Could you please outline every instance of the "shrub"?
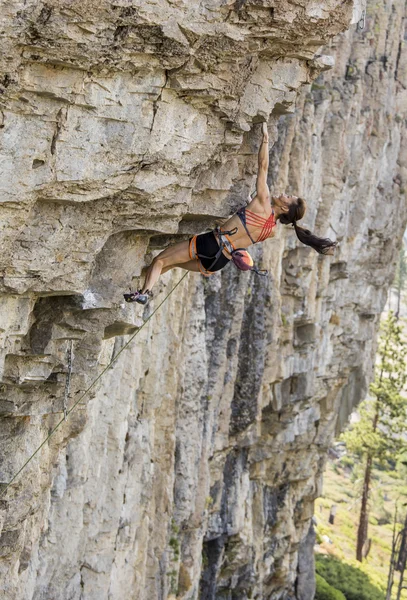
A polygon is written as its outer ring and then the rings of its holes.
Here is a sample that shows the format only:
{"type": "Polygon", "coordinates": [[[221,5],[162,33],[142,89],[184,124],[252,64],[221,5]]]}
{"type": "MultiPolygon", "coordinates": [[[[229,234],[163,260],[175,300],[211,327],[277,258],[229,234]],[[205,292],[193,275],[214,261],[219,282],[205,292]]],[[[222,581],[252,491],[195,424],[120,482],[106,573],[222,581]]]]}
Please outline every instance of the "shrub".
{"type": "Polygon", "coordinates": [[[316,538],[316,543],[318,544],[322,544],[323,541],[322,536],[318,530],[318,529],[315,530],[316,538]]]}
{"type": "Polygon", "coordinates": [[[369,515],[368,522],[369,520],[369,524],[376,526],[378,525],[378,520],[373,515],[369,515]]]}
{"type": "Polygon", "coordinates": [[[316,575],[316,589],[315,600],[346,600],[346,599],[342,592],[329,585],[323,577],[317,574],[316,575]]]}
{"type": "Polygon", "coordinates": [[[357,568],[342,562],[332,557],[324,556],[316,556],[316,572],[325,579],[329,584],[342,592],[347,600],[384,600],[384,596],[380,589],[374,586],[367,575],[357,568]]]}
{"type": "Polygon", "coordinates": [[[355,465],[355,460],[353,456],[345,455],[341,457],[340,461],[341,465],[345,468],[353,469],[355,465]]]}

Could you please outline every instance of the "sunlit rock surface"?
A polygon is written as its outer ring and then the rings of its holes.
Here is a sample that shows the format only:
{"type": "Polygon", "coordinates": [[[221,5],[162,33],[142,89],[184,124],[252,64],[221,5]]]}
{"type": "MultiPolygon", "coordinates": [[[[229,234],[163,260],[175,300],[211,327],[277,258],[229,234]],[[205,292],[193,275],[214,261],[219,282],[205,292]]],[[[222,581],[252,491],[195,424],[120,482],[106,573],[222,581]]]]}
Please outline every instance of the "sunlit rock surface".
{"type": "Polygon", "coordinates": [[[385,302],[406,220],[406,100],[407,70],[403,2],[378,2],[365,10],[362,3],[326,1],[300,3],[263,1],[205,2],[3,1],[1,8],[0,70],[1,216],[1,481],[6,484],[62,417],[65,398],[70,408],[184,274],[178,270],[165,275],[149,308],[123,304],[122,291],[137,286],[142,269],[159,249],[214,225],[243,204],[254,187],[261,121],[267,119],[272,140],[269,181],[272,192],[288,191],[303,196],[309,205],[304,224],[319,234],[340,241],[335,257],[322,257],[297,242],[292,228],[279,226],[276,237],[252,251],[260,266],[271,270],[268,280],[241,273],[230,266],[209,280],[191,273],[29,464],[1,499],[0,569],[3,599],[11,600],[228,599],[313,600],[312,528],[313,500],[318,495],[327,447],[355,404],[361,399],[371,376],[378,319],[385,302]]]}

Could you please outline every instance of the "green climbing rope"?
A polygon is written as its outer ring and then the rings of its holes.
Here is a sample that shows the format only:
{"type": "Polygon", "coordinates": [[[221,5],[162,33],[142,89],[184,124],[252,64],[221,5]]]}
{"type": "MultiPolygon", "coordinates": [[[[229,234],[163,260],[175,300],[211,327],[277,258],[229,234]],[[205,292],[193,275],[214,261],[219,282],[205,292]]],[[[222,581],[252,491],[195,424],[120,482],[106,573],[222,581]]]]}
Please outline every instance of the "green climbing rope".
{"type": "Polygon", "coordinates": [[[133,340],[143,328],[160,308],[188,274],[188,270],[170,291],[162,301],[146,320],[143,323],[139,329],[133,334],[129,340],[114,357],[98,376],[83,393],[70,409],[66,411],[63,418],[56,424],[40,445],[35,451],[27,460],[0,492],[0,498],[4,495],[8,489],[20,474],[46,443],[60,426],[73,411],[76,407],[101,378],[104,374],[118,358],[123,351],[128,347],[133,340]]]}

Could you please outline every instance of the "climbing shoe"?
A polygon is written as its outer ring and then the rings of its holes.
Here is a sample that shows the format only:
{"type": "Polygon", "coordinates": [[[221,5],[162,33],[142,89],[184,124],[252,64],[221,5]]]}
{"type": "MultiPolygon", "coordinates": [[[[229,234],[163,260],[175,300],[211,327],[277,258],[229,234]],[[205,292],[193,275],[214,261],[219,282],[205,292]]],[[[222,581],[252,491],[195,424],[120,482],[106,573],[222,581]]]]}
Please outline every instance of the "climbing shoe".
{"type": "Polygon", "coordinates": [[[137,302],[143,305],[147,304],[147,303],[152,296],[154,294],[148,290],[147,289],[145,293],[142,293],[141,290],[133,292],[123,294],[125,301],[129,303],[133,302],[137,302]]]}

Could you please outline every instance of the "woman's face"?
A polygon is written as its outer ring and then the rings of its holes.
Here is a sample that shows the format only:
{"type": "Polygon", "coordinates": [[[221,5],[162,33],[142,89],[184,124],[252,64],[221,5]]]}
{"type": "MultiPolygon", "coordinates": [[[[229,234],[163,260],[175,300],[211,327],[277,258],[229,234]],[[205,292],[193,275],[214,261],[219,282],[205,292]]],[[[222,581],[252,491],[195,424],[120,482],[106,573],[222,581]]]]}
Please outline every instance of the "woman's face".
{"type": "Polygon", "coordinates": [[[279,207],[282,211],[283,212],[288,212],[289,208],[292,203],[296,203],[299,197],[286,195],[285,194],[281,194],[278,196],[273,196],[272,199],[274,205],[279,207]]]}

